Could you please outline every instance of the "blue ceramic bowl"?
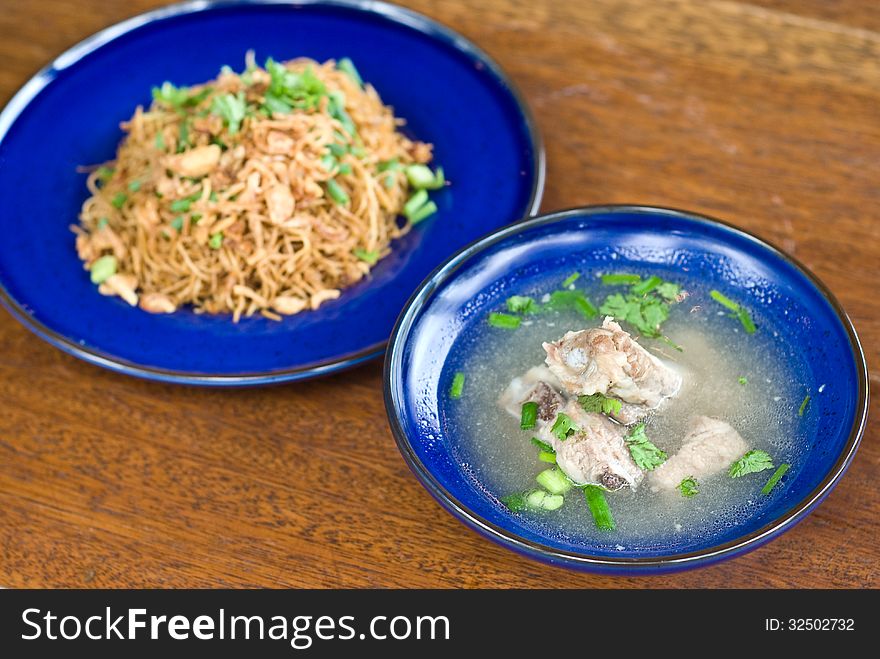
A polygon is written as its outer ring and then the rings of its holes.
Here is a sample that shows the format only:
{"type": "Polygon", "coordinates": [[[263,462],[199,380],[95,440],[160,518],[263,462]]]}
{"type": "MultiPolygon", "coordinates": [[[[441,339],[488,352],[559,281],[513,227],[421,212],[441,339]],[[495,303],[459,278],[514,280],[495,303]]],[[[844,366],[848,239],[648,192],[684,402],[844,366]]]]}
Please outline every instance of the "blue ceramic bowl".
{"type": "Polygon", "coordinates": [[[537,210],[543,185],[543,152],[529,112],[511,82],[487,55],[456,33],[414,12],[372,0],[291,1],[287,2],[197,2],[160,9],[113,26],[67,51],[25,85],[0,115],[0,232],[0,299],[16,318],[51,344],[100,366],[151,379],[209,385],[241,385],[294,380],[337,370],[381,354],[396,317],[418,282],[453,252],[491,230],[537,210]],[[122,136],[118,122],[129,118],[137,104],[149,104],[151,87],[167,80],[190,85],[216,76],[222,64],[241,67],[247,50],[255,48],[258,61],[308,56],[318,60],[348,56],[406,123],[409,132],[435,145],[436,162],[442,164],[452,185],[435,196],[440,211],[400,241],[369,277],[320,309],[276,322],[254,317],[233,325],[229,316],[199,316],[185,310],[168,316],[150,315],[98,294],[76,256],[71,226],[88,191],[77,167],[111,159],[122,136]]]}
{"type": "Polygon", "coordinates": [[[709,564],[754,549],[790,528],[818,505],[844,474],[857,449],[866,421],[868,382],[864,356],[851,323],[831,293],[812,274],[786,254],[751,235],[713,219],[679,211],[639,206],[611,206],[578,209],[549,214],[495,232],[460,251],[423,282],[398,320],[388,348],[385,367],[385,404],[399,449],[419,480],[447,510],[488,538],[528,556],[572,568],[626,574],[668,571],[709,564]],[[621,551],[619,547],[549,536],[521,516],[512,513],[475,483],[461,464],[458,438],[445,421],[446,390],[455,370],[466,370],[457,343],[473,323],[484,323],[487,312],[503,306],[506,297],[554,274],[561,282],[572,270],[602,272],[612,263],[614,270],[664,273],[687,270],[690,277],[746,303],[761,325],[779,333],[772,338],[803,357],[805,371],[796,376],[814,394],[809,412],[792,427],[806,457],[777,488],[738,523],[712,534],[676,533],[674,538],[621,551]]]}

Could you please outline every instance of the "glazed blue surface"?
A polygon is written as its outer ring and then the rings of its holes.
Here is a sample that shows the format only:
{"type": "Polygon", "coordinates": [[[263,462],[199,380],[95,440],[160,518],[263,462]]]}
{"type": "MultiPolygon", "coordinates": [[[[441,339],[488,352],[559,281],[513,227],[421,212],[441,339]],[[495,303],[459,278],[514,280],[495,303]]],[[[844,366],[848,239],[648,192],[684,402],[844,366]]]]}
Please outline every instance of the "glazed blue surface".
{"type": "Polygon", "coordinates": [[[386,358],[386,405],[398,445],[416,475],[445,508],[485,535],[529,556],[575,568],[612,572],[666,571],[706,564],[754,548],[793,525],[823,498],[845,470],[859,443],[867,407],[867,378],[863,354],[848,319],[813,277],[775,249],[744,233],[720,223],[674,211],[636,207],[609,207],[574,210],[536,219],[500,231],[453,258],[418,292],[399,320],[386,358]],[[475,323],[485,323],[487,312],[504,307],[504,299],[551,275],[561,282],[571,272],[605,272],[613,270],[663,274],[680,270],[746,305],[761,329],[755,340],[781,342],[782,353],[799,355],[792,377],[813,394],[808,413],[791,425],[796,443],[804,448],[802,461],[744,521],[710,535],[684,531],[662,542],[625,549],[542,534],[527,518],[510,512],[471,478],[458,456],[459,441],[446,422],[447,391],[454,371],[468,369],[461,361],[472,356],[458,345],[475,323]]]}
{"type": "Polygon", "coordinates": [[[333,370],[379,354],[400,310],[419,282],[449,254],[489,231],[535,211],[543,182],[543,154],[526,109],[495,64],[458,35],[416,14],[383,3],[349,1],[270,4],[222,3],[206,9],[199,4],[173,7],[120,24],[65,53],[21,91],[0,117],[0,225],[5,239],[0,244],[0,275],[6,306],[30,328],[59,347],[98,364],[144,377],[201,384],[246,384],[296,379],[333,370]],[[442,164],[452,185],[433,196],[441,210],[402,239],[367,279],[316,311],[274,322],[255,317],[233,325],[229,316],[198,316],[187,310],[170,315],[150,315],[96,292],[74,251],[74,235],[69,231],[87,194],[84,175],[76,172],[77,167],[110,160],[122,135],[118,125],[140,104],[149,105],[151,87],[167,79],[181,85],[212,79],[224,63],[241,69],[247,49],[255,49],[258,61],[306,56],[319,60],[348,56],[407,124],[407,133],[435,144],[436,163],[442,164]]]}

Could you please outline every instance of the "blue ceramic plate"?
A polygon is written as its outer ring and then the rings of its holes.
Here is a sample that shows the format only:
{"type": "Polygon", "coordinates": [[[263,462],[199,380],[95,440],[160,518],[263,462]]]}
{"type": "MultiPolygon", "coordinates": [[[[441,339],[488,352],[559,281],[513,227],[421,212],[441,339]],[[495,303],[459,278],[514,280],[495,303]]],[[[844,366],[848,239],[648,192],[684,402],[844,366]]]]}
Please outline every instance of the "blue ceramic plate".
{"type": "Polygon", "coordinates": [[[0,115],[0,229],[0,283],[3,302],[18,319],[48,342],[83,359],[118,371],[158,380],[211,385],[241,385],[295,380],[344,368],[380,354],[401,308],[417,284],[448,255],[494,228],[537,211],[543,185],[543,153],[535,127],[519,94],[495,62],[464,38],[419,14],[380,2],[357,0],[313,2],[296,0],[282,3],[190,3],[165,8],[115,25],[67,51],[25,85],[0,115]],[[234,325],[228,316],[198,316],[186,310],[167,316],[154,316],[98,294],[76,256],[71,226],[88,191],[77,167],[111,159],[122,134],[118,126],[138,104],[149,104],[151,87],[166,80],[188,85],[215,77],[222,64],[242,65],[246,50],[255,48],[258,61],[306,56],[319,60],[349,56],[417,138],[434,143],[437,163],[442,164],[452,185],[435,196],[440,211],[399,242],[368,278],[319,310],[275,322],[253,317],[234,325]]]}
{"type": "Polygon", "coordinates": [[[386,407],[398,446],[419,480],[445,508],[487,537],[526,555],[572,568],[621,573],[664,571],[703,565],[740,554],[782,533],[808,514],[841,478],[856,451],[866,420],[868,382],[864,357],[852,324],[829,291],[808,271],[781,251],[746,233],[712,219],[678,211],[636,206],[578,208],[537,218],[497,231],[464,249],[431,275],[410,300],[392,335],[385,364],[386,407]],[[792,359],[793,376],[813,394],[808,413],[791,425],[803,457],[771,495],[754,503],[737,523],[710,533],[679,532],[670,537],[624,547],[551,535],[525,516],[513,514],[474,481],[447,413],[449,384],[455,371],[467,371],[467,349],[461,342],[475,323],[485,323],[488,311],[502,308],[508,295],[533,289],[550,276],[559,282],[574,270],[588,276],[609,270],[664,275],[681,273],[742,302],[751,310],[760,327],[774,330],[756,333],[755,341],[770,341],[792,359]]]}

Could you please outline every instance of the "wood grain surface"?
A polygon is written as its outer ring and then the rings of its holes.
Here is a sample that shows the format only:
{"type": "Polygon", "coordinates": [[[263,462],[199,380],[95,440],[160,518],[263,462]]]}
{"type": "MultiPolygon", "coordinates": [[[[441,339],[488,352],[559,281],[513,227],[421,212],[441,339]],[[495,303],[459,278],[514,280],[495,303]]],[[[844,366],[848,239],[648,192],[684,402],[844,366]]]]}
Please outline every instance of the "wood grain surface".
{"type": "MultiPolygon", "coordinates": [[[[148,383],[103,371],[63,354],[34,337],[4,312],[0,312],[0,586],[210,587],[397,587],[878,587],[880,516],[880,408],[875,395],[867,435],[847,477],[816,512],[784,537],[744,557],[700,571],[650,578],[616,578],[573,573],[520,558],[466,529],[437,505],[411,475],[395,448],[384,413],[379,362],[328,379],[267,389],[215,391],[148,383]]],[[[679,207],[721,216],[786,248],[817,273],[841,299],[861,335],[871,369],[880,374],[880,99],[880,7],[876,2],[608,0],[577,2],[490,0],[484,2],[409,0],[405,3],[455,28],[487,49],[519,84],[534,111],[547,145],[548,173],[543,210],[603,202],[635,202],[679,207]]],[[[158,4],[149,0],[0,0],[0,103],[48,60],[96,30],[158,4]]]]}

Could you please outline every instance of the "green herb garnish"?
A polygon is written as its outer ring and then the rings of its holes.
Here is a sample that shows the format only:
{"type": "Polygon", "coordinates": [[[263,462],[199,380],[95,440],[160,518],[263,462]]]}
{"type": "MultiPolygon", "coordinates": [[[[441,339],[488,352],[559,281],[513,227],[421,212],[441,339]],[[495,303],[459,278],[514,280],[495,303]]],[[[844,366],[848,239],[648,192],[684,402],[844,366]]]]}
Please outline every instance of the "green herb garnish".
{"type": "Polygon", "coordinates": [[[116,273],[117,269],[117,260],[115,256],[111,255],[106,255],[100,257],[93,262],[90,267],[90,278],[93,284],[100,284],[116,273]]]}
{"type": "Polygon", "coordinates": [[[601,314],[611,316],[620,321],[625,321],[634,327],[644,336],[651,338],[657,338],[661,336],[660,327],[668,317],[669,307],[667,303],[655,296],[645,296],[614,294],[608,296],[599,310],[601,314]]]}
{"type": "Polygon", "coordinates": [[[264,65],[270,76],[270,84],[264,96],[263,109],[270,114],[287,114],[294,108],[303,109],[313,109],[318,107],[321,98],[326,95],[326,87],[310,68],[301,73],[297,73],[290,70],[284,65],[269,58],[264,65]]]}
{"type": "Polygon", "coordinates": [[[652,276],[647,279],[635,284],[631,289],[632,294],[637,295],[645,295],[659,286],[663,281],[659,276],[652,276]]]}
{"type": "Polygon", "coordinates": [[[573,309],[577,311],[586,319],[590,319],[595,318],[598,313],[597,309],[588,299],[582,291],[560,290],[551,293],[550,298],[545,307],[549,309],[558,310],[573,309]]]}
{"type": "Polygon", "coordinates": [[[571,435],[577,432],[580,429],[574,424],[572,419],[567,415],[563,413],[559,413],[551,429],[551,433],[561,441],[566,440],[571,435]]]}
{"type": "Polygon", "coordinates": [[[730,315],[739,319],[739,320],[748,335],[756,332],[756,327],[748,311],[740,305],[716,290],[710,290],[710,296],[711,298],[732,312],[730,315]]]}
{"type": "Polygon", "coordinates": [[[690,498],[699,493],[697,480],[692,477],[687,477],[680,482],[678,488],[682,495],[687,498],[690,498]]]}
{"type": "Polygon", "coordinates": [[[790,469],[791,465],[787,463],[782,463],[768,480],[760,492],[764,495],[768,495],[780,480],[787,472],[790,469]]]}
{"type": "Polygon", "coordinates": [[[556,451],[548,444],[535,437],[531,438],[532,443],[539,448],[538,460],[545,463],[554,464],[556,463],[556,451]]]}
{"type": "Polygon", "coordinates": [[[359,86],[363,87],[363,80],[351,59],[347,57],[342,57],[337,63],[337,69],[347,75],[359,86]]]}
{"type": "Polygon", "coordinates": [[[352,251],[353,255],[360,260],[372,265],[376,264],[379,258],[379,251],[368,251],[359,247],[352,251]]]}
{"type": "Polygon", "coordinates": [[[641,283],[641,277],[636,274],[607,274],[601,276],[602,283],[608,285],[629,285],[641,283]]]}
{"type": "Polygon", "coordinates": [[[582,408],[587,412],[604,414],[610,416],[619,414],[622,408],[622,402],[615,398],[606,396],[600,393],[594,393],[596,394],[579,396],[578,401],[582,408]]]}
{"type": "Polygon", "coordinates": [[[491,312],[488,317],[488,321],[491,326],[504,329],[515,329],[520,326],[521,320],[519,317],[504,313],[491,312]]]}
{"type": "Polygon", "coordinates": [[[798,410],[798,416],[802,418],[808,406],[811,399],[811,397],[808,393],[803,400],[798,410]]]}
{"type": "Polygon", "coordinates": [[[235,95],[229,93],[214,97],[211,107],[211,113],[222,118],[229,134],[236,134],[240,129],[241,123],[247,115],[247,105],[244,92],[240,91],[235,95]]]}
{"type": "Polygon", "coordinates": [[[562,283],[562,288],[567,288],[576,282],[580,277],[580,272],[574,272],[568,276],[562,283]]]}
{"type": "Polygon", "coordinates": [[[429,201],[428,193],[424,190],[418,190],[413,194],[412,194],[403,207],[403,213],[408,219],[417,212],[417,211],[429,201]]]}
{"type": "Polygon", "coordinates": [[[528,314],[534,314],[539,310],[539,306],[533,298],[526,296],[521,296],[515,295],[508,298],[506,302],[507,310],[513,313],[528,314]]]}
{"type": "Polygon", "coordinates": [[[533,429],[536,425],[538,412],[538,402],[530,401],[522,404],[521,415],[521,419],[520,428],[523,430],[533,429]]]}
{"type": "Polygon", "coordinates": [[[669,302],[678,302],[682,290],[680,285],[670,282],[663,282],[653,290],[669,302]]]}
{"type": "Polygon", "coordinates": [[[126,194],[122,192],[117,192],[111,200],[111,204],[117,209],[121,209],[126,202],[128,198],[126,194]]]}
{"type": "Polygon", "coordinates": [[[773,468],[773,464],[771,456],[766,452],[762,450],[751,450],[731,465],[728,473],[731,478],[736,478],[773,468]]]}
{"type": "Polygon", "coordinates": [[[609,506],[606,499],[604,489],[599,486],[590,484],[583,488],[586,500],[595,522],[597,528],[606,531],[615,530],[615,525],[614,520],[609,506]]]}
{"type": "Polygon", "coordinates": [[[101,183],[105,183],[113,176],[115,169],[105,166],[100,166],[96,171],[97,178],[101,183]]]}
{"type": "Polygon", "coordinates": [[[430,168],[423,164],[414,164],[406,167],[405,172],[408,180],[411,186],[416,189],[422,189],[435,190],[445,186],[445,175],[442,167],[437,167],[436,172],[432,172],[430,168]]]}
{"type": "Polygon", "coordinates": [[[349,202],[349,196],[341,186],[337,183],[335,179],[328,179],[325,184],[327,191],[332,200],[337,204],[344,205],[349,202]]]}
{"type": "Polygon", "coordinates": [[[410,223],[414,225],[422,221],[437,212],[438,208],[435,202],[429,201],[417,210],[417,211],[408,217],[410,223]]]}
{"type": "Polygon", "coordinates": [[[739,384],[743,386],[747,385],[748,383],[748,379],[744,376],[740,376],[738,379],[739,384]]]}
{"type": "Polygon", "coordinates": [[[634,427],[630,432],[625,441],[635,464],[641,469],[651,471],[666,461],[668,456],[664,451],[660,449],[649,440],[645,431],[645,424],[641,423],[634,427]]]}
{"type": "Polygon", "coordinates": [[[556,452],[551,445],[541,440],[536,437],[532,437],[531,442],[541,450],[541,451],[551,453],[555,455],[556,452]]]}
{"type": "Polygon", "coordinates": [[[503,497],[499,500],[512,512],[520,512],[527,508],[526,499],[525,494],[514,494],[503,497]]]}
{"type": "Polygon", "coordinates": [[[193,203],[201,198],[202,191],[201,189],[196,192],[186,197],[172,201],[170,205],[170,211],[177,213],[184,213],[189,212],[190,208],[193,203]]]}
{"type": "Polygon", "coordinates": [[[465,375],[461,372],[456,372],[453,379],[449,392],[450,397],[454,399],[459,399],[462,394],[465,381],[465,375]]]}
{"type": "Polygon", "coordinates": [[[211,249],[218,250],[220,249],[223,243],[224,237],[222,232],[218,232],[211,235],[209,239],[209,245],[211,249]]]}
{"type": "Polygon", "coordinates": [[[127,187],[130,192],[136,192],[140,190],[142,183],[140,180],[134,180],[129,183],[127,187]]]}
{"type": "Polygon", "coordinates": [[[178,215],[170,221],[170,226],[179,232],[182,231],[184,219],[182,215],[178,215]]]}
{"type": "Polygon", "coordinates": [[[386,161],[379,162],[377,166],[377,171],[380,173],[391,171],[396,171],[402,168],[397,158],[393,158],[393,159],[386,161]]]}

